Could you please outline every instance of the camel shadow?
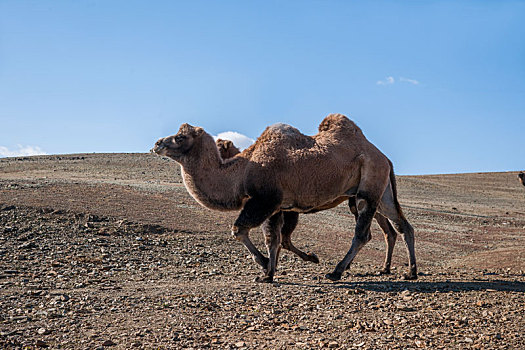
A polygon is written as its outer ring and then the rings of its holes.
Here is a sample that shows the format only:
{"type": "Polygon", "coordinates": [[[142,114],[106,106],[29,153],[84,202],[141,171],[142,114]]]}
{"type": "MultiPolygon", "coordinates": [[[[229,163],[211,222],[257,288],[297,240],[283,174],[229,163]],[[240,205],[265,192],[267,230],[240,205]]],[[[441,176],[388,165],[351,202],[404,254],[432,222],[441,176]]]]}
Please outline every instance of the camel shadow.
{"type": "Polygon", "coordinates": [[[286,282],[278,282],[282,285],[293,285],[314,288],[322,287],[327,288],[345,289],[351,291],[355,291],[356,294],[366,291],[375,292],[396,293],[408,290],[412,292],[425,293],[436,293],[459,292],[473,291],[502,292],[518,292],[525,293],[525,282],[517,281],[493,280],[454,281],[453,281],[446,280],[444,281],[435,281],[431,282],[419,281],[376,281],[336,282],[324,282],[313,284],[306,284],[286,282]]]}

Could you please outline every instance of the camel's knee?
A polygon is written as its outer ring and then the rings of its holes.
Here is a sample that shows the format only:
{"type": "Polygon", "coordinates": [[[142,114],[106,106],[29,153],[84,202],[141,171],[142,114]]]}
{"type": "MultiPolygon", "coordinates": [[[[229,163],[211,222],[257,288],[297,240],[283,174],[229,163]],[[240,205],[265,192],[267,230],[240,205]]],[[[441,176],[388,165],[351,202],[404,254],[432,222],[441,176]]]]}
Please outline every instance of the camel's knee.
{"type": "Polygon", "coordinates": [[[244,228],[233,225],[231,231],[231,233],[232,237],[238,241],[243,241],[246,236],[248,235],[249,231],[249,229],[248,228],[244,228]]]}
{"type": "Polygon", "coordinates": [[[359,240],[365,240],[369,239],[369,232],[372,220],[376,212],[377,208],[376,202],[371,199],[365,195],[358,195],[356,200],[356,204],[358,212],[358,216],[356,224],[356,236],[359,236],[359,240]]]}
{"type": "Polygon", "coordinates": [[[265,244],[267,248],[273,248],[281,246],[281,240],[280,235],[272,234],[265,234],[265,244]]]}

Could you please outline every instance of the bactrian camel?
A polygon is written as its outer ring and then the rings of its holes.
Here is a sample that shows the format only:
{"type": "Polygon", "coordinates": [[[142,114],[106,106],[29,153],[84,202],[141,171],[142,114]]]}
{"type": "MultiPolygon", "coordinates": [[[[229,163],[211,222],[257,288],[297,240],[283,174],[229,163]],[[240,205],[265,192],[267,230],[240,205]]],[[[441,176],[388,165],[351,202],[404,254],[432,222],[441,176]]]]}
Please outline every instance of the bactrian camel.
{"type": "MultiPolygon", "coordinates": [[[[281,247],[294,253],[299,256],[302,260],[316,263],[320,263],[316,254],[312,253],[306,253],[295,247],[291,241],[291,235],[297,225],[299,213],[293,212],[283,212],[283,216],[284,222],[281,231],[281,247]]],[[[215,142],[222,160],[226,160],[240,153],[240,150],[236,147],[232,141],[218,138],[215,142]]]]}
{"type": "Polygon", "coordinates": [[[232,141],[218,138],[216,141],[216,145],[219,151],[221,158],[224,160],[231,158],[236,155],[240,153],[240,150],[236,147],[232,141]]]}
{"type": "MultiPolygon", "coordinates": [[[[281,234],[281,247],[294,253],[303,260],[312,262],[319,263],[319,259],[315,253],[306,253],[295,247],[291,241],[291,235],[297,224],[299,212],[284,212],[284,222],[281,234]]],[[[380,227],[383,231],[387,248],[383,265],[380,274],[391,274],[391,263],[393,251],[397,236],[397,234],[387,218],[376,212],[375,218],[380,227]]],[[[232,141],[219,138],[215,141],[222,159],[226,160],[240,153],[240,150],[236,147],[232,141]]],[[[356,206],[355,196],[351,196],[348,203],[350,210],[354,215],[357,222],[358,214],[356,206]]]]}
{"type": "Polygon", "coordinates": [[[521,183],[521,184],[525,186],[525,174],[522,172],[521,171],[518,175],[519,180],[521,183]]]}
{"type": "Polygon", "coordinates": [[[246,246],[256,262],[263,268],[264,274],[258,281],[272,283],[281,244],[281,232],[287,216],[329,209],[354,197],[357,216],[354,238],[347,254],[326,277],[334,281],[341,279],[342,274],[362,247],[369,241],[371,221],[377,213],[392,222],[403,235],[409,258],[409,270],[406,279],[417,279],[413,229],[406,219],[398,202],[396,185],[392,162],[366,139],[359,127],[342,114],[331,114],[321,122],[318,134],[311,136],[304,135],[291,126],[283,124],[272,125],[265,130],[253,145],[234,157],[225,161],[221,157],[212,137],[199,127],[183,124],[177,134],[158,140],[152,151],[160,155],[169,157],[181,164],[181,171],[184,183],[188,191],[201,205],[214,210],[241,210],[232,228],[232,235],[246,246]],[[254,246],[249,237],[250,229],[262,225],[269,257],[267,258],[254,246]]]}

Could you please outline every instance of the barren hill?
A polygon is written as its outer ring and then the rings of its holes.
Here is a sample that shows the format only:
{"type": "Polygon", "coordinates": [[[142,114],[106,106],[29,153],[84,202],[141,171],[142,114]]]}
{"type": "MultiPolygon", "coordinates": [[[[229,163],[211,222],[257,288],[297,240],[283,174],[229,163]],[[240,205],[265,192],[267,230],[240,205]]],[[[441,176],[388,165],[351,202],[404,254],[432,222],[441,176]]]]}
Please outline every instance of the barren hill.
{"type": "MultiPolygon", "coordinates": [[[[322,261],[319,265],[307,264],[284,252],[274,285],[262,285],[251,282],[259,272],[240,244],[229,237],[229,230],[236,213],[213,212],[199,206],[185,191],[176,162],[148,154],[81,154],[0,159],[0,347],[34,346],[38,341],[51,347],[81,348],[103,346],[128,347],[307,348],[315,347],[352,348],[467,347],[490,348],[523,346],[525,295],[525,189],[517,180],[517,172],[398,177],[400,203],[416,232],[416,251],[421,277],[413,283],[399,279],[407,257],[400,237],[394,253],[394,275],[376,276],[384,254],[384,243],[379,227],[373,226],[373,240],[363,248],[341,283],[331,283],[323,278],[344,255],[350,244],[355,220],[344,205],[316,214],[303,215],[292,239],[298,247],[315,252],[322,261]]],[[[253,230],[255,241],[262,249],[261,230],[253,230]]]]}

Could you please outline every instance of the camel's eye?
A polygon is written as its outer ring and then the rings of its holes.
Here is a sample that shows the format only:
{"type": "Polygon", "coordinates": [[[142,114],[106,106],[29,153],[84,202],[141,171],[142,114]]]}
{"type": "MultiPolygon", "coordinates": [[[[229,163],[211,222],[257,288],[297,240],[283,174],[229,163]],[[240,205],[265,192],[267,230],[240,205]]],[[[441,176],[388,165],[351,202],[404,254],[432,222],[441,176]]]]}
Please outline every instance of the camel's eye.
{"type": "Polygon", "coordinates": [[[175,139],[176,143],[182,143],[186,138],[186,136],[182,135],[179,135],[175,136],[175,139]]]}

